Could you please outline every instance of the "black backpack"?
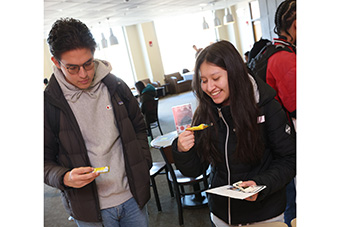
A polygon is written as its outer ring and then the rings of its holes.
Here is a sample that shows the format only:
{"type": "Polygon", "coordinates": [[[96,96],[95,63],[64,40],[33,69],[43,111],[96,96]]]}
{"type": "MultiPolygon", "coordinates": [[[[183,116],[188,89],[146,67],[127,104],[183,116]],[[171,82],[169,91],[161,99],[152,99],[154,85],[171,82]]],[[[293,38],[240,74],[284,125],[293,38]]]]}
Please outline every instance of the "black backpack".
{"type": "Polygon", "coordinates": [[[263,47],[257,55],[253,58],[250,61],[247,65],[249,70],[252,75],[257,76],[263,80],[265,83],[266,81],[266,75],[268,60],[272,55],[280,51],[287,51],[292,53],[293,51],[288,48],[287,46],[283,45],[274,45],[271,43],[267,43],[267,45],[263,47]]]}

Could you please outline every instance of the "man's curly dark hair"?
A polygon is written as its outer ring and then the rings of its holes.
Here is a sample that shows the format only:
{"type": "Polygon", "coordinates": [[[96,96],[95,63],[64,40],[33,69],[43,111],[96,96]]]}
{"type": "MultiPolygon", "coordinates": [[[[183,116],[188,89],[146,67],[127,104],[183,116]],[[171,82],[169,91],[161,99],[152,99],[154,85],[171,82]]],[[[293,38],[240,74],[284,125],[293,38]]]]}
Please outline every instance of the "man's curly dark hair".
{"type": "Polygon", "coordinates": [[[60,62],[61,55],[65,52],[81,48],[86,48],[90,49],[93,54],[96,47],[96,43],[94,39],[92,34],[86,25],[80,21],[76,19],[70,18],[61,18],[54,23],[49,33],[47,41],[48,42],[51,54],[60,62]]]}

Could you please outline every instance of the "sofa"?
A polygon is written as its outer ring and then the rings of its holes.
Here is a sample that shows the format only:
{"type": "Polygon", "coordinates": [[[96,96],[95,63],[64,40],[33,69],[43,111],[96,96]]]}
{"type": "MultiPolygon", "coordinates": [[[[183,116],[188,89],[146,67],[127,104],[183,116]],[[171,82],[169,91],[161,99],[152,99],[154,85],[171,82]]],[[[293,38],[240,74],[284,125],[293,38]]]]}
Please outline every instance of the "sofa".
{"type": "Polygon", "coordinates": [[[148,84],[150,84],[154,86],[155,87],[161,87],[161,85],[159,81],[151,82],[149,78],[145,79],[139,81],[142,81],[145,86],[148,84]]]}
{"type": "Polygon", "coordinates": [[[192,80],[190,79],[184,79],[182,75],[178,72],[170,74],[168,74],[164,75],[164,79],[165,83],[168,87],[168,92],[171,94],[178,94],[183,92],[192,90],[192,80]]]}

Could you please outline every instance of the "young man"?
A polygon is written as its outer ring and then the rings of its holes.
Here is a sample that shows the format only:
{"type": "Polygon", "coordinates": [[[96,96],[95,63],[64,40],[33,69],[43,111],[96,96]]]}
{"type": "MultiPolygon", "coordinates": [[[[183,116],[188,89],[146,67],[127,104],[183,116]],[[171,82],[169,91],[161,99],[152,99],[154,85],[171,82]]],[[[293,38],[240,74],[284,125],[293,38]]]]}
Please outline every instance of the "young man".
{"type": "Polygon", "coordinates": [[[87,26],[78,20],[67,18],[55,21],[48,37],[48,42],[54,65],[53,73],[44,93],[45,103],[44,118],[44,180],[46,184],[61,190],[62,198],[65,207],[68,212],[75,220],[78,226],[148,226],[148,219],[145,205],[150,198],[149,171],[152,165],[151,154],[149,150],[145,123],[137,102],[127,85],[120,79],[111,74],[111,66],[108,62],[94,59],[96,43],[87,26]],[[110,170],[106,173],[93,172],[94,167],[110,166],[110,170]]]}

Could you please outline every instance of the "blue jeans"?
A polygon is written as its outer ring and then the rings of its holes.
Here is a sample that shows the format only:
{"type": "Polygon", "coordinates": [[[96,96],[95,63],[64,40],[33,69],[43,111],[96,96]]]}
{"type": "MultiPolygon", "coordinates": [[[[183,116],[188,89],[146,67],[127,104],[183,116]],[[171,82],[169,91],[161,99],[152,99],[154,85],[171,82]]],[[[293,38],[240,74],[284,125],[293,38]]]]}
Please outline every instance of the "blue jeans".
{"type": "Polygon", "coordinates": [[[122,204],[115,207],[105,209],[101,210],[102,219],[102,223],[98,222],[86,222],[75,220],[78,226],[79,227],[103,227],[101,226],[108,227],[129,227],[133,226],[148,227],[148,217],[146,204],[142,210],[139,209],[138,205],[133,197],[122,204]]]}
{"type": "Polygon", "coordinates": [[[294,179],[287,185],[286,190],[287,200],[286,209],[284,213],[284,217],[285,223],[289,226],[287,227],[291,227],[290,221],[291,223],[292,219],[296,218],[296,189],[294,179]]]}

